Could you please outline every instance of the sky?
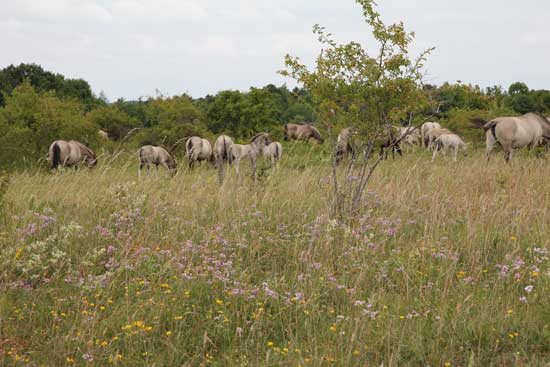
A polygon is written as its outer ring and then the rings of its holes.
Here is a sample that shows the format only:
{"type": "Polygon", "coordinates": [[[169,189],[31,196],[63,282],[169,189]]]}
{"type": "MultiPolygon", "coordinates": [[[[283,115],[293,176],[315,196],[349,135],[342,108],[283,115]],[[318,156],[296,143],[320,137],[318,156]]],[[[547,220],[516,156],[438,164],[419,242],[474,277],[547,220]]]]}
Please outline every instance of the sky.
{"type": "MultiPolygon", "coordinates": [[[[261,87],[269,83],[294,85],[276,72],[284,68],[284,55],[289,53],[311,66],[320,48],[312,30],[314,24],[323,25],[339,42],[358,41],[370,46],[369,29],[363,21],[360,7],[352,0],[42,0],[0,0],[0,68],[19,63],[35,63],[67,77],[87,79],[96,95],[103,91],[111,101],[118,98],[133,99],[154,95],[157,89],[165,95],[188,94],[199,97],[227,89],[247,90],[251,86],[261,87]]],[[[427,61],[427,82],[434,84],[459,81],[485,86],[500,85],[506,87],[516,81],[524,81],[531,89],[550,89],[550,0],[378,0],[379,10],[385,22],[403,21],[407,29],[417,34],[413,49],[415,53],[432,46],[437,48],[427,61]]]]}

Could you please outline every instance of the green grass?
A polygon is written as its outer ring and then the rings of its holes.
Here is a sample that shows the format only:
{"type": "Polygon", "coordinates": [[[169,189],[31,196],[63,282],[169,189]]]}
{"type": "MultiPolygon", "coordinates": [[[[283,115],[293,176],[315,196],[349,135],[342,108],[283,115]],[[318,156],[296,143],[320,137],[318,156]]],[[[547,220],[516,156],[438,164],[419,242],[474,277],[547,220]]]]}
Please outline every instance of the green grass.
{"type": "Polygon", "coordinates": [[[220,189],[214,169],[204,166],[189,172],[183,166],[172,180],[164,171],[138,179],[136,163],[130,152],[93,170],[68,170],[54,174],[39,169],[12,174],[4,200],[4,215],[0,239],[0,365],[159,366],[488,366],[546,366],[550,361],[550,316],[548,296],[550,289],[550,166],[547,161],[523,153],[509,166],[498,156],[487,165],[478,151],[455,163],[441,159],[431,164],[429,154],[419,152],[382,163],[369,186],[362,211],[352,228],[329,219],[330,169],[327,148],[301,144],[284,146],[285,157],[276,169],[262,169],[256,185],[248,178],[236,179],[232,170],[220,189]]]}

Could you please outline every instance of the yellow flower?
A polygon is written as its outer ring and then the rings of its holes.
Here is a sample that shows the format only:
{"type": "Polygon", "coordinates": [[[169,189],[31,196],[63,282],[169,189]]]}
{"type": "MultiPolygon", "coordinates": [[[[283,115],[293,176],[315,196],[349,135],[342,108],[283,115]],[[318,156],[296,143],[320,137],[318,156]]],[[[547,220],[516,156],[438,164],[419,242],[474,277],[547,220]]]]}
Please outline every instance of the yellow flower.
{"type": "Polygon", "coordinates": [[[175,315],[174,320],[182,320],[183,318],[183,316],[176,316],[175,315]]]}
{"type": "Polygon", "coordinates": [[[267,344],[268,347],[271,347],[275,344],[273,342],[269,341],[267,344]]]}
{"type": "Polygon", "coordinates": [[[334,325],[331,325],[329,329],[334,332],[338,331],[337,330],[336,325],[332,324],[334,325]]]}
{"type": "Polygon", "coordinates": [[[531,277],[535,278],[539,276],[539,272],[537,271],[533,271],[530,273],[531,277]]]}
{"type": "Polygon", "coordinates": [[[405,319],[405,316],[401,315],[399,318],[402,320],[405,319]]]}
{"type": "Polygon", "coordinates": [[[510,240],[515,241],[517,240],[517,237],[513,236],[512,237],[511,235],[510,240]]]}
{"type": "Polygon", "coordinates": [[[22,253],[24,249],[23,245],[22,247],[21,247],[16,251],[15,256],[15,260],[17,260],[20,256],[22,253]]]}
{"type": "Polygon", "coordinates": [[[108,345],[108,342],[106,341],[102,341],[101,343],[101,347],[102,346],[104,347],[108,345]]]}
{"type": "Polygon", "coordinates": [[[361,354],[360,353],[358,350],[354,350],[353,353],[353,355],[357,356],[361,354]]]}
{"type": "Polygon", "coordinates": [[[170,285],[166,283],[163,283],[159,286],[162,288],[170,288],[170,285]]]}
{"type": "Polygon", "coordinates": [[[146,331],[150,331],[154,328],[151,326],[147,326],[143,329],[146,331]]]}
{"type": "Polygon", "coordinates": [[[71,364],[75,362],[75,360],[73,358],[69,357],[66,358],[67,363],[70,363],[71,364]]]}
{"type": "Polygon", "coordinates": [[[173,333],[170,331],[166,331],[166,334],[165,332],[166,336],[169,336],[173,333]]]}
{"type": "Polygon", "coordinates": [[[219,305],[222,305],[223,303],[224,302],[220,299],[216,299],[216,303],[219,305]]]}
{"type": "Polygon", "coordinates": [[[509,315],[513,314],[513,310],[511,309],[510,309],[505,312],[509,315]]]}
{"type": "Polygon", "coordinates": [[[444,366],[446,367],[450,367],[451,366],[451,362],[448,362],[448,361],[444,363],[444,366]]]}
{"type": "Polygon", "coordinates": [[[123,359],[123,355],[121,354],[117,354],[115,358],[118,360],[119,360],[123,359]]]}

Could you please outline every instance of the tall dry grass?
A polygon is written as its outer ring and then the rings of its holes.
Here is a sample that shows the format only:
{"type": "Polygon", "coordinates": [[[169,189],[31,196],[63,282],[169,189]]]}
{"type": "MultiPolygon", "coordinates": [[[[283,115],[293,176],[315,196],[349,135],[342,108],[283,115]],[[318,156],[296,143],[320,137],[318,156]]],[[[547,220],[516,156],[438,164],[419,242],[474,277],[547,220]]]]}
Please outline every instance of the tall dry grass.
{"type": "Polygon", "coordinates": [[[215,168],[202,167],[191,172],[183,169],[172,180],[163,172],[138,179],[134,160],[119,159],[92,171],[85,170],[56,173],[33,171],[12,175],[5,197],[6,214],[1,232],[0,365],[294,366],[546,366],[550,361],[549,263],[550,251],[550,166],[546,160],[524,155],[508,166],[499,157],[486,164],[477,152],[455,163],[442,160],[431,163],[426,153],[415,153],[381,165],[368,188],[360,215],[351,227],[329,219],[330,160],[318,150],[285,146],[286,158],[274,169],[261,170],[258,183],[229,174],[222,188],[218,186],[215,168]]]}

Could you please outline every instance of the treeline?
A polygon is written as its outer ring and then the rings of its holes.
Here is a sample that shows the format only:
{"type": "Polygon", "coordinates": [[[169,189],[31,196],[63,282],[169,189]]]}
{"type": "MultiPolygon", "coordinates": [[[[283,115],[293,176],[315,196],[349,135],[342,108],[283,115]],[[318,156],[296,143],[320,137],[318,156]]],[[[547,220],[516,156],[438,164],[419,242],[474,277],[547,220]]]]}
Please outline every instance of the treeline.
{"type": "MultiPolygon", "coordinates": [[[[134,146],[145,144],[163,145],[178,151],[184,146],[177,143],[184,137],[198,135],[211,138],[223,132],[243,141],[259,131],[269,131],[276,140],[282,138],[282,126],[286,123],[300,123],[306,121],[316,122],[316,105],[308,91],[297,88],[290,90],[285,86],[268,85],[262,88],[252,88],[246,92],[230,90],[196,99],[186,95],[168,97],[160,95],[136,101],[126,101],[122,99],[109,103],[104,97],[94,95],[88,83],[80,79],[74,80],[43,70],[40,66],[32,64],[15,65],[0,70],[0,168],[14,167],[23,163],[34,164],[46,155],[49,144],[56,139],[74,139],[79,140],[97,150],[101,147],[110,148],[115,144],[125,143],[134,146]],[[109,134],[111,142],[102,142],[97,129],[102,129],[109,134]]],[[[431,106],[421,115],[412,117],[416,124],[428,119],[439,121],[470,139],[479,141],[482,137],[478,130],[470,129],[470,118],[475,117],[492,118],[501,115],[516,115],[528,112],[536,112],[542,115],[550,115],[550,90],[531,90],[523,83],[513,83],[507,91],[498,86],[485,89],[460,83],[452,84],[446,83],[439,87],[430,85],[423,87],[431,106]]]]}

